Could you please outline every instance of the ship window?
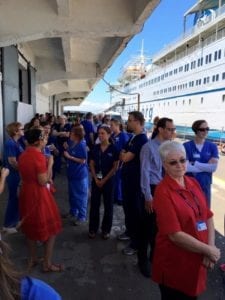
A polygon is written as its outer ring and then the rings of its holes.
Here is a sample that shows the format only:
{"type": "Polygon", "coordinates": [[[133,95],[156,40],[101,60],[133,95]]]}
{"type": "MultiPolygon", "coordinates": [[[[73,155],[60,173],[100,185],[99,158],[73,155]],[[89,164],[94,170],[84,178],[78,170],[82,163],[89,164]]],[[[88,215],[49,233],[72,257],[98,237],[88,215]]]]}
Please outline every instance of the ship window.
{"type": "Polygon", "coordinates": [[[200,60],[200,64],[202,67],[203,63],[203,56],[200,60]]]}
{"type": "Polygon", "coordinates": [[[197,66],[199,67],[201,62],[199,58],[198,60],[198,62],[197,66]]]}
{"type": "Polygon", "coordinates": [[[206,55],[205,62],[205,64],[208,64],[208,55],[206,55]]]}
{"type": "Polygon", "coordinates": [[[221,59],[221,48],[218,52],[218,59],[221,59]]]}
{"type": "Polygon", "coordinates": [[[203,84],[206,84],[206,76],[203,81],[203,84]]]}
{"type": "Polygon", "coordinates": [[[220,80],[219,79],[219,74],[216,74],[216,81],[220,80]]]}
{"type": "Polygon", "coordinates": [[[214,59],[216,62],[217,58],[217,51],[215,51],[214,54],[214,59]]]}
{"type": "Polygon", "coordinates": [[[201,98],[201,103],[202,105],[204,100],[202,96],[201,98]]]}
{"type": "Polygon", "coordinates": [[[161,75],[161,80],[164,80],[164,75],[161,75]]]}
{"type": "Polygon", "coordinates": [[[214,83],[215,79],[215,75],[212,76],[212,80],[214,83]]]}
{"type": "Polygon", "coordinates": [[[174,74],[177,74],[177,69],[178,68],[174,69],[174,74]]]}
{"type": "Polygon", "coordinates": [[[183,70],[183,66],[179,67],[179,72],[182,72],[183,70]]]}
{"type": "Polygon", "coordinates": [[[191,103],[191,99],[189,99],[189,106],[191,103]]]}
{"type": "Polygon", "coordinates": [[[222,102],[225,102],[225,95],[222,95],[222,102]]]}
{"type": "Polygon", "coordinates": [[[183,105],[185,105],[185,100],[183,100],[183,105]]]}
{"type": "Polygon", "coordinates": [[[165,77],[168,77],[168,73],[165,73],[165,77]]]}
{"type": "Polygon", "coordinates": [[[223,72],[222,75],[222,79],[225,80],[225,72],[223,72]]]}
{"type": "Polygon", "coordinates": [[[168,102],[168,107],[170,104],[170,102],[168,102]]]}
{"type": "Polygon", "coordinates": [[[178,102],[177,104],[177,101],[175,103],[177,107],[178,102]]]}
{"type": "Polygon", "coordinates": [[[208,62],[211,63],[211,59],[212,57],[211,52],[208,57],[209,57],[208,62]]]}
{"type": "Polygon", "coordinates": [[[210,77],[208,75],[207,79],[207,83],[211,82],[210,81],[210,77]]]}

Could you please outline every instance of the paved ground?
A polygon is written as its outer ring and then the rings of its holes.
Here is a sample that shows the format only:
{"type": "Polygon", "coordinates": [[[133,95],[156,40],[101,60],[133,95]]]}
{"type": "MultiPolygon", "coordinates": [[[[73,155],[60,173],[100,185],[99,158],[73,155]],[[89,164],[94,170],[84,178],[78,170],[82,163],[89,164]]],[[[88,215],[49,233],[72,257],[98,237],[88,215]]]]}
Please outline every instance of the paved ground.
{"type": "MultiPolygon", "coordinates": [[[[143,277],[139,272],[136,263],[136,257],[127,257],[122,254],[121,251],[125,244],[116,240],[117,233],[122,230],[123,224],[123,215],[122,208],[115,205],[115,214],[111,240],[103,241],[99,235],[95,240],[89,240],[87,236],[87,225],[78,226],[74,227],[69,224],[68,220],[64,220],[63,232],[58,236],[54,254],[54,262],[64,262],[66,268],[63,273],[52,273],[45,274],[41,272],[41,266],[37,266],[30,274],[47,282],[53,286],[61,295],[63,299],[68,300],[76,299],[83,300],[93,299],[94,300],[109,300],[113,299],[122,300],[160,300],[158,286],[150,280],[143,277]]],[[[206,292],[199,298],[202,300],[223,300],[225,297],[223,286],[223,276],[218,267],[209,273],[208,287],[206,292]]],[[[13,249],[12,256],[19,269],[25,270],[27,254],[25,240],[23,235],[19,233],[6,237],[13,249]]],[[[57,191],[56,199],[63,214],[68,211],[66,178],[64,172],[56,178],[57,191]]],[[[217,231],[217,244],[222,250],[223,257],[220,261],[225,261],[225,238],[217,231]]],[[[0,218],[1,224],[6,202],[6,193],[1,196],[0,207],[0,218]]],[[[224,196],[224,191],[222,186],[215,186],[215,189],[222,199],[224,196]]],[[[41,255],[41,246],[39,249],[41,255]]]]}

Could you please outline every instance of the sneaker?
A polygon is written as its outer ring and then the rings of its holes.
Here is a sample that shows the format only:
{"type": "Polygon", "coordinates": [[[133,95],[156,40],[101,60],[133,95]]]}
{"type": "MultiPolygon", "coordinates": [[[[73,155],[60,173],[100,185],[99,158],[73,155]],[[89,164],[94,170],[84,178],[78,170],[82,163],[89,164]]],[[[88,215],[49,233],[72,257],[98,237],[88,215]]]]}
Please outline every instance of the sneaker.
{"type": "Polygon", "coordinates": [[[78,226],[86,224],[88,222],[86,220],[78,219],[77,218],[74,222],[74,225],[78,226]]]}
{"type": "Polygon", "coordinates": [[[125,231],[124,233],[123,233],[119,235],[118,235],[117,239],[121,241],[125,241],[130,240],[130,238],[125,231]]]}
{"type": "Polygon", "coordinates": [[[128,246],[122,250],[123,254],[129,256],[133,255],[137,253],[137,249],[135,249],[129,246],[128,246]]]}
{"type": "Polygon", "coordinates": [[[110,238],[110,234],[105,232],[102,232],[102,237],[105,241],[106,240],[110,238]]]}

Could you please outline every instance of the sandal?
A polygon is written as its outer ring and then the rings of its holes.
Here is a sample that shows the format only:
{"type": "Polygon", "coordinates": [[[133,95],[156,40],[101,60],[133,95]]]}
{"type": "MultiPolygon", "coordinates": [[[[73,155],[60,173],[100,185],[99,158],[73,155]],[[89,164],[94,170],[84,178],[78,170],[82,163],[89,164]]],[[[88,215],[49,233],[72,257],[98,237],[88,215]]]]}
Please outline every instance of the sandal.
{"type": "Polygon", "coordinates": [[[61,264],[51,264],[51,265],[43,267],[43,271],[44,273],[53,272],[60,272],[64,271],[64,266],[61,264]]]}

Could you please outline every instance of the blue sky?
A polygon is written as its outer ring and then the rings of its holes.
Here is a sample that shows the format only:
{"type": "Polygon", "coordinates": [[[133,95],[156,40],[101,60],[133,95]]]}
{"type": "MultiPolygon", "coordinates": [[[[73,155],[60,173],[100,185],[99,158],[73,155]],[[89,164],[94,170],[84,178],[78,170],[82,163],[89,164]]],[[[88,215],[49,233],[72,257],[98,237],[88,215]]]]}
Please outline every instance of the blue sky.
{"type": "MultiPolygon", "coordinates": [[[[151,57],[167,45],[170,44],[182,35],[183,29],[183,16],[185,12],[197,2],[197,0],[162,0],[158,6],[154,11],[151,16],[147,19],[141,32],[132,38],[132,39],[124,50],[106,73],[104,77],[109,83],[115,83],[120,75],[122,67],[134,56],[139,54],[141,49],[142,39],[144,42],[144,50],[146,55],[151,57]]],[[[80,107],[80,110],[91,110],[94,112],[100,111],[110,106],[110,96],[108,92],[108,86],[101,80],[80,107]]],[[[192,23],[192,19],[190,16],[188,19],[188,26],[192,23]]],[[[67,109],[73,109],[72,107],[67,109]]]]}

